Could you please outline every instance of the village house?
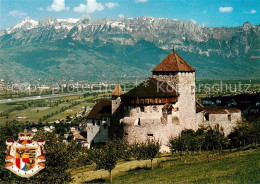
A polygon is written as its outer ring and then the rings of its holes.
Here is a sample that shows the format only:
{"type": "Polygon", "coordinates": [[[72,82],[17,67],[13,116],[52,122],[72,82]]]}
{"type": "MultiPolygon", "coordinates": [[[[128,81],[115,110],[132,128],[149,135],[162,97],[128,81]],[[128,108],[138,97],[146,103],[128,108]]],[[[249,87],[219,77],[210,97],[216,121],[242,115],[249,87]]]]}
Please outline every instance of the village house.
{"type": "Polygon", "coordinates": [[[161,152],[169,152],[168,142],[170,138],[178,136],[183,129],[190,129],[197,130],[200,126],[209,127],[219,127],[224,130],[225,135],[229,134],[238,121],[241,121],[241,111],[235,108],[207,107],[196,103],[195,92],[195,74],[196,70],[192,67],[173,50],[163,61],[152,70],[152,76],[137,86],[126,93],[121,89],[120,85],[117,85],[111,95],[113,99],[99,101],[90,112],[86,118],[85,128],[87,132],[87,139],[89,143],[99,143],[106,142],[111,132],[115,131],[117,127],[121,128],[123,135],[127,142],[131,144],[144,142],[151,139],[160,141],[161,145],[161,152]]]}

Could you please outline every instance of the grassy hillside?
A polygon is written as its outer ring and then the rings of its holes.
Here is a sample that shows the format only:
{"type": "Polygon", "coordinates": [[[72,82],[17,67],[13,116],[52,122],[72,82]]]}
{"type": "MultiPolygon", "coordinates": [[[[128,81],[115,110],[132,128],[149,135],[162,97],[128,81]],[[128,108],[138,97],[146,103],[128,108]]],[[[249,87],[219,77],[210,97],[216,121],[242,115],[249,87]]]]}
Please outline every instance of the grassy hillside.
{"type": "Polygon", "coordinates": [[[260,161],[260,150],[257,151],[249,151],[224,155],[212,155],[212,161],[208,162],[205,158],[197,156],[190,157],[191,161],[178,161],[174,162],[168,161],[157,165],[156,169],[154,171],[143,169],[139,171],[131,171],[124,175],[113,180],[117,183],[184,183],[260,183],[260,161]]]}
{"type": "MultiPolygon", "coordinates": [[[[164,157],[156,160],[157,163],[153,171],[146,167],[147,163],[149,168],[149,161],[132,161],[121,163],[119,163],[113,172],[115,176],[113,180],[114,183],[259,183],[260,181],[260,149],[259,149],[227,153],[219,153],[211,154],[205,153],[182,157],[181,160],[177,154],[174,158],[170,157],[166,158],[164,157]]],[[[73,172],[75,180],[74,183],[91,182],[98,182],[96,183],[108,182],[108,173],[104,171],[93,171],[93,166],[88,166],[92,168],[82,168],[77,172],[73,172]],[[92,179],[96,174],[95,180],[92,179]]]]}

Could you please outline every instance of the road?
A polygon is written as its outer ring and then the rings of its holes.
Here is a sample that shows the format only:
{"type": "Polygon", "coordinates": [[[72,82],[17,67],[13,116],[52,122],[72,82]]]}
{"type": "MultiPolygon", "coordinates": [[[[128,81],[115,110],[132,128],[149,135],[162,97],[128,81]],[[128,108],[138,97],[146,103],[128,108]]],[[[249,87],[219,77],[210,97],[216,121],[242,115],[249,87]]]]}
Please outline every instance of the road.
{"type": "Polygon", "coordinates": [[[21,98],[9,99],[0,100],[0,104],[5,104],[7,103],[20,102],[34,100],[48,99],[53,98],[61,97],[72,96],[80,95],[85,93],[87,92],[78,92],[76,93],[59,94],[55,94],[51,95],[39,96],[25,97],[21,98]]]}

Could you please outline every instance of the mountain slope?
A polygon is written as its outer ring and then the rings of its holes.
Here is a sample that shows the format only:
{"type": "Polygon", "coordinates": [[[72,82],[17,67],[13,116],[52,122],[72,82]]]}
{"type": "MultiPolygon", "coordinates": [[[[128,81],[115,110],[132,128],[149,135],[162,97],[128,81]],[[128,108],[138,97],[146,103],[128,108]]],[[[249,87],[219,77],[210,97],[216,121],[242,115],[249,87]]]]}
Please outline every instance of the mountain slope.
{"type": "Polygon", "coordinates": [[[207,28],[190,22],[162,18],[142,17],[125,19],[119,18],[114,20],[110,19],[103,19],[91,20],[84,15],[81,19],[55,19],[48,17],[41,20],[34,20],[28,17],[13,27],[0,31],[0,67],[5,78],[14,81],[28,81],[37,79],[44,80],[74,79],[78,80],[131,79],[147,76],[150,74],[150,70],[158,64],[170,51],[174,45],[175,49],[184,59],[197,69],[197,76],[205,78],[259,78],[260,60],[260,26],[254,26],[247,22],[242,26],[236,27],[207,28]]]}

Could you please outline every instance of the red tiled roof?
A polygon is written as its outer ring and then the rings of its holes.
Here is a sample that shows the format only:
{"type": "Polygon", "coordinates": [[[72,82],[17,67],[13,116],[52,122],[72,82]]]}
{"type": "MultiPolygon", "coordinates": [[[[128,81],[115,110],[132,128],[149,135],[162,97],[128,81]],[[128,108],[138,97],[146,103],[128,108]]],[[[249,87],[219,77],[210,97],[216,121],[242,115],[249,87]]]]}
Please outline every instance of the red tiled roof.
{"type": "Polygon", "coordinates": [[[80,140],[84,140],[85,138],[81,135],[78,133],[76,134],[75,134],[72,136],[76,139],[80,140]]]}
{"type": "Polygon", "coordinates": [[[122,94],[122,98],[126,97],[137,98],[154,98],[173,97],[177,97],[178,95],[178,94],[174,88],[166,82],[157,80],[158,79],[152,78],[148,78],[148,79],[140,84],[136,87],[132,89],[128,92],[123,95],[122,94]]]}
{"type": "Polygon", "coordinates": [[[152,71],[153,72],[174,72],[179,71],[188,72],[192,72],[197,71],[192,67],[185,61],[174,51],[172,51],[168,56],[155,67],[152,71]]]}
{"type": "Polygon", "coordinates": [[[111,100],[102,100],[100,101],[96,104],[95,105],[87,116],[86,118],[89,119],[101,120],[103,116],[104,117],[107,117],[111,115],[112,109],[112,105],[111,107],[112,103],[111,100]]]}
{"type": "Polygon", "coordinates": [[[115,88],[111,94],[111,96],[120,96],[124,94],[124,92],[119,84],[117,84],[115,88]]]}

